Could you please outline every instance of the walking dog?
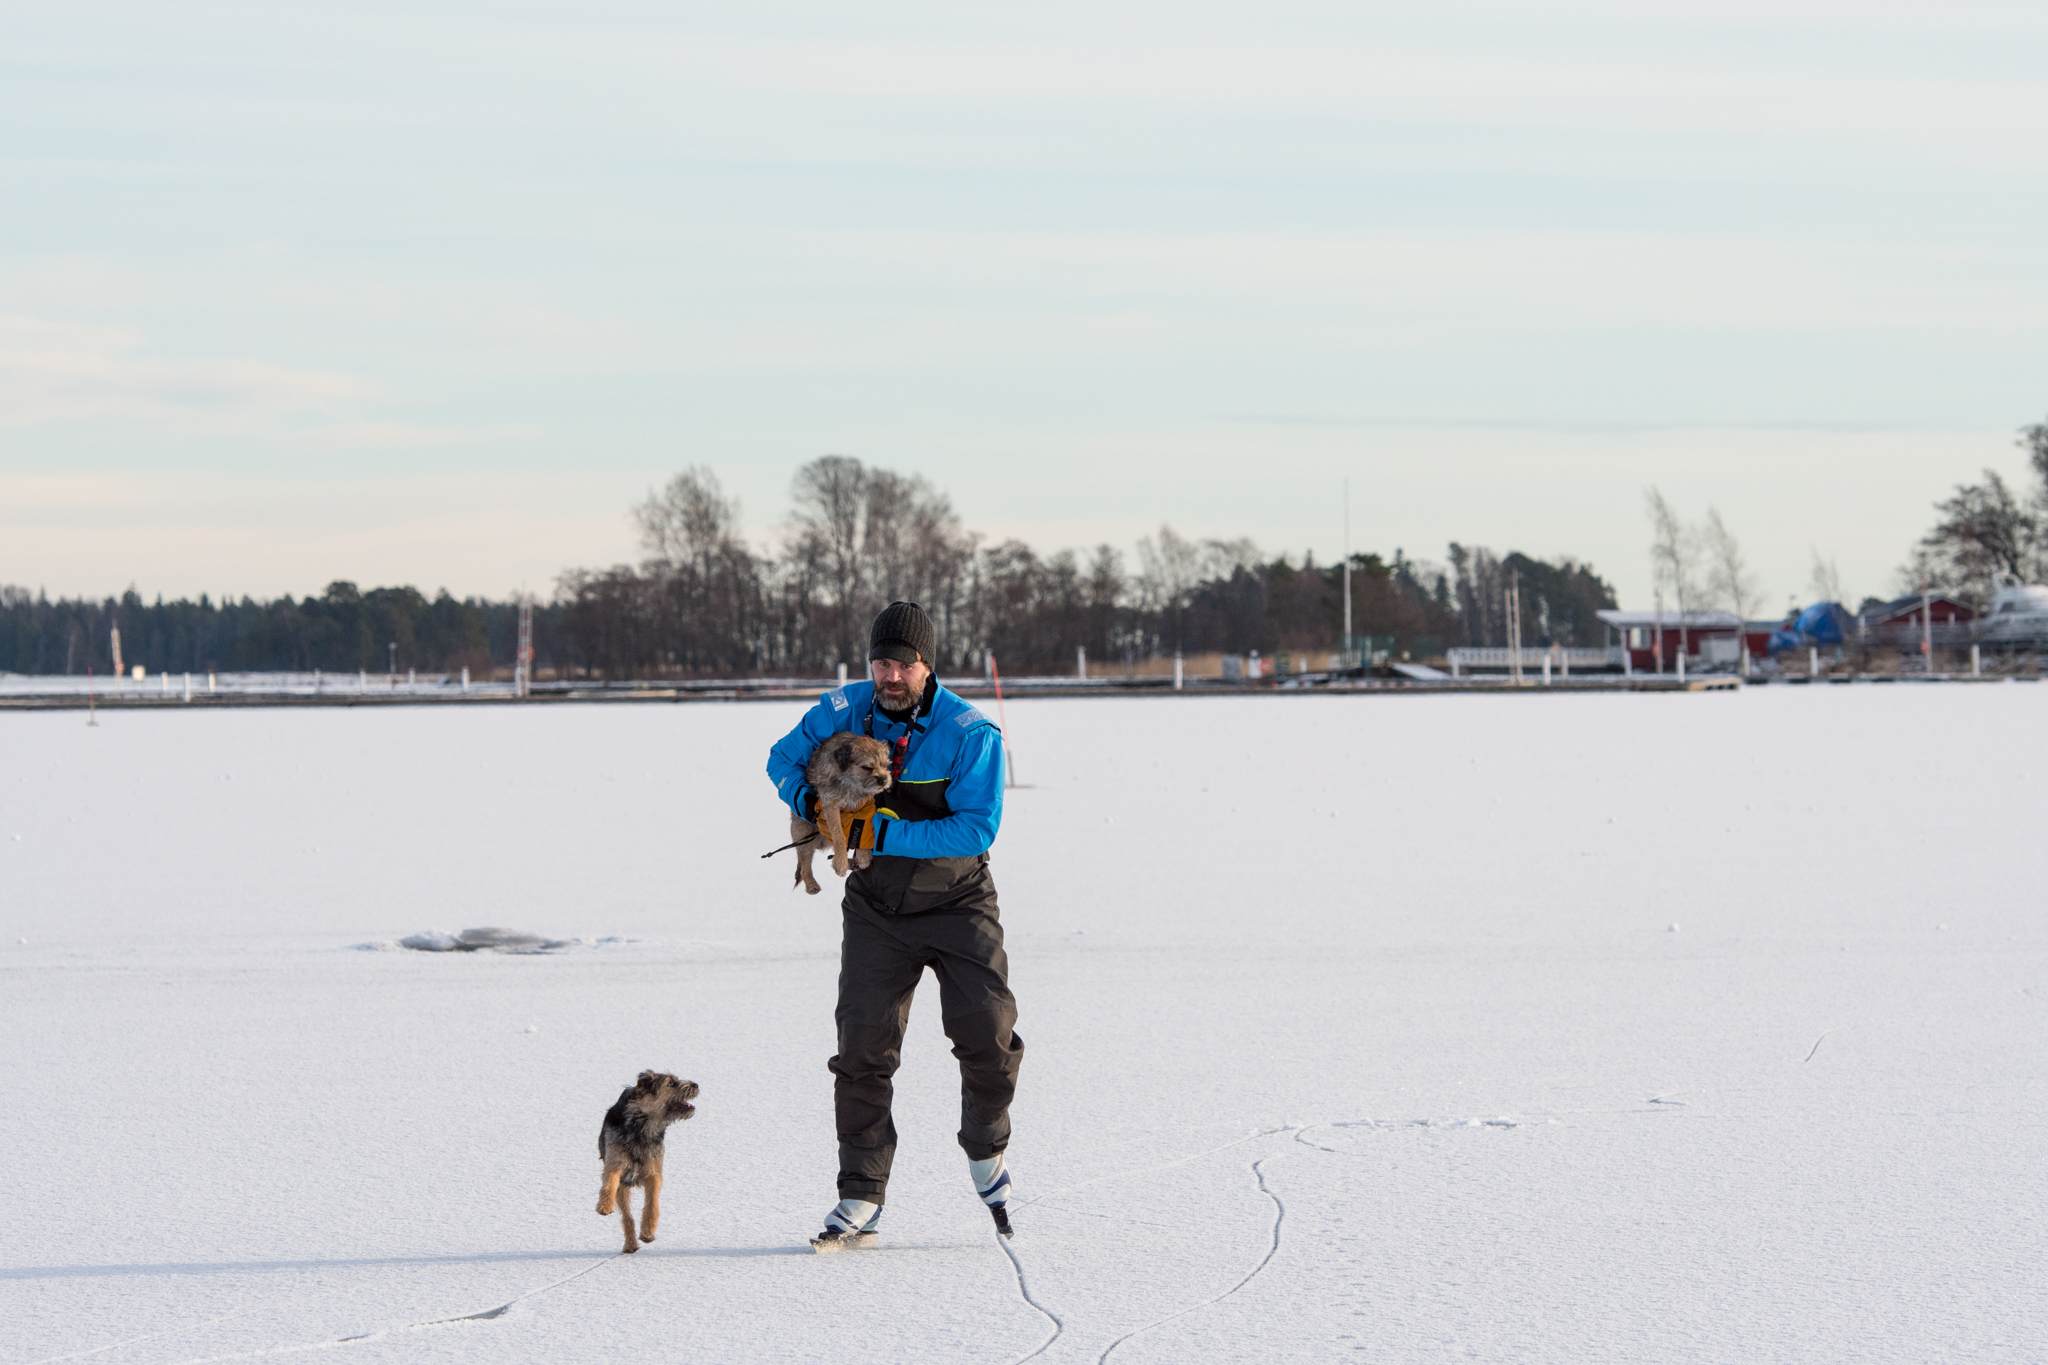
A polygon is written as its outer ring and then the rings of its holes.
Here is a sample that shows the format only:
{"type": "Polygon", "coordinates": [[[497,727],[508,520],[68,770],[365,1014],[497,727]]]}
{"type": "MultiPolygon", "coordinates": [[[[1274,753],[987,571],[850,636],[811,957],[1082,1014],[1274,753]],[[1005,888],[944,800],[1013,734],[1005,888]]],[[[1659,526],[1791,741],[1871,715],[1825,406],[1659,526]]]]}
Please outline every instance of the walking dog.
{"type": "Polygon", "coordinates": [[[616,1206],[624,1228],[624,1253],[636,1253],[640,1241],[654,1241],[659,1219],[659,1197],[662,1181],[665,1130],[673,1123],[691,1118],[699,1086],[669,1074],[643,1071],[604,1116],[598,1147],[603,1161],[603,1180],[596,1210],[599,1215],[610,1215],[616,1206]],[[630,1204],[630,1189],[637,1186],[644,1190],[643,1207],[637,1239],[630,1204]]]}

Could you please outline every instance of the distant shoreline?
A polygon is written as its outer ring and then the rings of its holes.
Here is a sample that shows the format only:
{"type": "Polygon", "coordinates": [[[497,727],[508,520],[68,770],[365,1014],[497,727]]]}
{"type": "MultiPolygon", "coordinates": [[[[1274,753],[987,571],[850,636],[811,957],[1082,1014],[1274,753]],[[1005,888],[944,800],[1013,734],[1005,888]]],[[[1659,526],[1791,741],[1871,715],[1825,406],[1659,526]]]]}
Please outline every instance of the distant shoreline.
{"type": "MultiPolygon", "coordinates": [[[[578,704],[670,704],[807,701],[837,685],[831,679],[795,686],[780,680],[757,687],[729,682],[708,684],[539,685],[524,699],[503,685],[463,692],[452,687],[311,692],[241,690],[206,694],[120,692],[89,697],[84,691],[0,695],[0,711],[150,710],[154,711],[321,707],[508,706],[578,704]]],[[[1169,698],[1472,695],[1732,692],[1755,686],[1981,684],[2041,680],[2036,676],[1939,674],[1928,677],[1875,676],[1742,680],[1727,676],[1574,678],[1546,684],[1528,679],[1518,685],[1504,677],[1434,682],[1393,680],[1224,683],[1205,679],[1178,690],[1151,678],[1123,682],[1057,678],[1016,680],[1005,684],[1005,697],[1020,700],[1055,698],[1169,698]]],[[[995,690],[982,682],[947,682],[964,698],[995,700],[995,690]]]]}

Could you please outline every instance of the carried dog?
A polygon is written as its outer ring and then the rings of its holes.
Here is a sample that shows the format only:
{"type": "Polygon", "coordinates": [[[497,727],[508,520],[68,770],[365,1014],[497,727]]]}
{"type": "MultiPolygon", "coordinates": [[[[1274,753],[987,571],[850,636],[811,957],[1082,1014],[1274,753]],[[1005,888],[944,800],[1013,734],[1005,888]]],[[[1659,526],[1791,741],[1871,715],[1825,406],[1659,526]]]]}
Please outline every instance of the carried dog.
{"type": "Polygon", "coordinates": [[[700,1092],[696,1083],[649,1070],[640,1073],[634,1086],[625,1089],[604,1117],[598,1146],[603,1162],[603,1180],[596,1212],[608,1216],[616,1207],[624,1227],[624,1253],[637,1252],[640,1241],[654,1241],[659,1219],[659,1197],[662,1181],[665,1130],[673,1123],[691,1118],[696,1108],[690,1103],[700,1092]],[[630,1189],[637,1186],[644,1190],[642,1214],[637,1239],[630,1204],[630,1189]]]}
{"type": "MultiPolygon", "coordinates": [[[[791,833],[797,852],[796,882],[809,894],[819,894],[820,888],[811,868],[820,837],[831,846],[833,870],[840,877],[848,876],[849,856],[845,816],[858,811],[888,789],[892,781],[889,746],[873,738],[842,731],[831,736],[817,746],[807,763],[805,775],[820,804],[817,823],[792,818],[791,833]]],[[[852,866],[867,868],[872,855],[863,849],[851,853],[852,866]]]]}

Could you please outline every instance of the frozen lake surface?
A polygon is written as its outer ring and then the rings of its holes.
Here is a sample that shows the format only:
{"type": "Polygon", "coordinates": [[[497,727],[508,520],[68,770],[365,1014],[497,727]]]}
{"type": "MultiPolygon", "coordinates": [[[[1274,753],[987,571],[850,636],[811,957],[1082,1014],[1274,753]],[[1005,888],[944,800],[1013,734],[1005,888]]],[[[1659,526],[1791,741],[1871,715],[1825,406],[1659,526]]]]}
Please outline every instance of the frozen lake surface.
{"type": "Polygon", "coordinates": [[[1027,1051],[1015,1121],[1016,1241],[998,1244],[952,1140],[958,1085],[930,986],[919,996],[898,1088],[899,1160],[879,1250],[819,1258],[806,1245],[835,1196],[829,1083],[838,899],[792,892],[784,821],[760,769],[796,705],[262,711],[0,716],[0,1361],[196,1362],[332,1349],[340,1361],[1200,1361],[2034,1361],[2048,1339],[2048,948],[2040,794],[2048,777],[2048,687],[1759,688],[1742,694],[1071,700],[1011,704],[1019,778],[994,855],[1027,1051]],[[643,1066],[700,1082],[698,1118],[671,1131],[661,1239],[631,1258],[595,1206],[599,1116],[643,1066]],[[501,925],[567,946],[512,954],[353,947],[501,925]]]}

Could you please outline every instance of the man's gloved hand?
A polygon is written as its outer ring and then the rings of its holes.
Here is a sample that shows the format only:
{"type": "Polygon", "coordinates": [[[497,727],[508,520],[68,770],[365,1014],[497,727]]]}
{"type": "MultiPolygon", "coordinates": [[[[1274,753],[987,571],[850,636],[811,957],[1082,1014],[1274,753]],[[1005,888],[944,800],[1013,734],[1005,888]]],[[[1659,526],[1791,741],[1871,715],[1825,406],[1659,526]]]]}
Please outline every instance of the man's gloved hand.
{"type": "Polygon", "coordinates": [[[815,824],[819,810],[819,802],[814,790],[807,784],[798,786],[789,803],[793,814],[797,819],[815,824]]]}

